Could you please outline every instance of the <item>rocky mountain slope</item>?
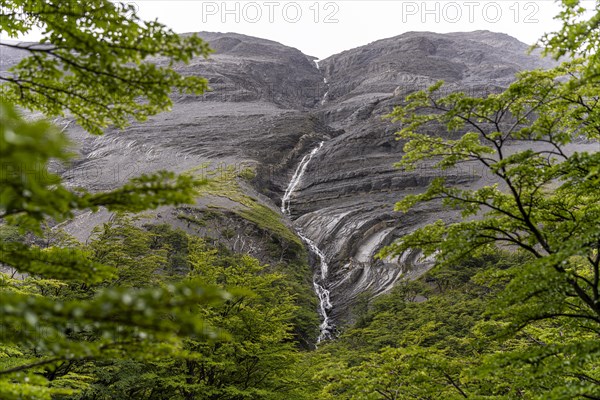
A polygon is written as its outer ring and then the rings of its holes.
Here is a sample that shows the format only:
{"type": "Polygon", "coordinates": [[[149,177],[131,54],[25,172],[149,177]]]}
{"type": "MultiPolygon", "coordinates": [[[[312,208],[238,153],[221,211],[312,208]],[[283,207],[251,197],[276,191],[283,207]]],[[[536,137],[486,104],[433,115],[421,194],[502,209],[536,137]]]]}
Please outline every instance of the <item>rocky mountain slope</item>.
{"type": "MultiPolygon", "coordinates": [[[[325,250],[331,265],[330,283],[333,319],[339,321],[348,318],[348,310],[355,297],[365,291],[377,294],[387,291],[402,273],[418,275],[431,265],[430,260],[419,260],[419,255],[409,253],[396,260],[373,261],[373,255],[384,245],[420,226],[438,219],[449,219],[457,217],[434,206],[404,214],[393,213],[393,203],[406,195],[422,190],[431,179],[439,175],[437,170],[423,169],[410,173],[402,173],[392,167],[401,158],[403,143],[396,141],[393,134],[398,127],[382,118],[411,91],[423,89],[441,79],[446,82],[446,90],[460,90],[475,94],[485,94],[507,86],[519,70],[549,66],[550,62],[527,52],[528,46],[507,35],[483,31],[466,33],[442,34],[413,32],[382,40],[329,57],[318,63],[328,84],[327,93],[317,112],[326,125],[345,132],[328,141],[309,166],[304,183],[295,201],[296,224],[325,250]]],[[[464,166],[463,170],[445,171],[447,179],[461,185],[478,185],[483,182],[475,167],[464,166]]]]}
{"type": "MultiPolygon", "coordinates": [[[[78,145],[80,160],[62,172],[71,184],[96,189],[108,189],[126,181],[129,177],[162,169],[184,172],[196,168],[219,178],[219,183],[193,207],[159,210],[149,218],[165,221],[224,243],[236,251],[248,252],[271,264],[291,257],[286,250],[303,244],[293,232],[299,232],[320,248],[330,269],[325,286],[329,290],[332,307],[328,315],[338,326],[352,319],[351,306],[360,293],[375,295],[388,291],[401,276],[417,276],[432,263],[410,252],[395,260],[374,261],[373,255],[384,245],[422,225],[439,218],[456,218],[452,214],[430,206],[402,216],[393,212],[393,204],[405,194],[420,191],[439,172],[425,168],[409,174],[394,169],[392,164],[401,158],[403,145],[392,136],[398,127],[383,118],[407,94],[443,79],[451,90],[459,89],[475,93],[488,93],[508,85],[518,70],[549,66],[537,55],[526,55],[527,46],[506,35],[483,31],[464,33],[441,34],[412,32],[349,50],[318,62],[297,50],[272,41],[237,34],[200,33],[216,51],[208,60],[200,59],[178,68],[182,73],[207,76],[213,91],[201,97],[175,95],[174,110],[120,131],[108,130],[103,137],[92,137],[73,124],[67,130],[78,145]],[[301,159],[323,141],[323,146],[315,153],[290,197],[289,216],[280,211],[281,199],[301,159]]],[[[83,215],[62,226],[84,241],[94,226],[110,217],[106,214],[83,215]]],[[[448,171],[448,178],[461,185],[478,185],[483,181],[476,170],[448,171]]],[[[314,254],[309,258],[318,270],[319,259],[314,254]]]]}

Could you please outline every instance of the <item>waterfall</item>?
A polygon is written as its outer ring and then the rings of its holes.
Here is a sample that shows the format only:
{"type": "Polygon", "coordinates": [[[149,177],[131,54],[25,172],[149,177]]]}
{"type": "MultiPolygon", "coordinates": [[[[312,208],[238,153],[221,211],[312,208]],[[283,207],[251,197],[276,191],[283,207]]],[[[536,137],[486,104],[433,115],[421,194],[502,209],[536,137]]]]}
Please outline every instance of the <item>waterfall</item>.
{"type": "MultiPolygon", "coordinates": [[[[333,326],[331,325],[328,313],[332,308],[332,304],[330,300],[330,292],[325,288],[328,272],[328,266],[325,255],[312,240],[304,236],[301,232],[297,232],[300,237],[308,246],[313,253],[316,254],[319,260],[319,271],[313,276],[313,285],[319,300],[319,307],[318,311],[322,320],[320,327],[320,332],[316,342],[319,343],[323,340],[332,338],[332,334],[333,326]]],[[[322,142],[308,154],[304,156],[295,171],[282,198],[281,211],[285,214],[290,215],[290,202],[291,197],[298,186],[312,158],[322,147],[325,142],[322,142]]]]}
{"type": "Polygon", "coordinates": [[[320,332],[316,342],[319,343],[325,339],[331,339],[333,327],[330,323],[328,313],[332,308],[332,304],[330,300],[330,292],[325,287],[328,271],[328,267],[324,253],[319,249],[313,241],[304,236],[300,233],[297,234],[305,241],[311,250],[318,256],[320,263],[320,280],[317,274],[313,279],[313,285],[316,293],[319,299],[319,311],[322,321],[320,325],[320,332]]]}
{"type": "MultiPolygon", "coordinates": [[[[320,102],[320,105],[324,105],[327,99],[329,92],[328,90],[325,90],[325,92],[320,102]]],[[[323,80],[324,84],[325,89],[328,83],[327,79],[324,76],[323,80]]]]}
{"type": "Polygon", "coordinates": [[[327,100],[327,97],[329,93],[327,90],[324,94],[322,99],[320,103],[322,105],[324,105],[327,100]]]}
{"type": "Polygon", "coordinates": [[[311,151],[308,155],[305,155],[296,169],[294,174],[286,190],[282,199],[281,209],[282,213],[290,215],[289,205],[291,196],[295,190],[304,174],[307,167],[313,156],[320,150],[324,143],[325,142],[321,142],[318,146],[311,151]]]}

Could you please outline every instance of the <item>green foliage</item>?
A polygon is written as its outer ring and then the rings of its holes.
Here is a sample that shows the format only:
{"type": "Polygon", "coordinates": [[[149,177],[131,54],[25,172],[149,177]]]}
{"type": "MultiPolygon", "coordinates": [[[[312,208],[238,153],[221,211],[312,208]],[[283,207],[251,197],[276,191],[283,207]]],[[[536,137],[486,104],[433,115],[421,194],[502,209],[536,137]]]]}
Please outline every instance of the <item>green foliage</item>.
{"type": "Polygon", "coordinates": [[[282,373],[290,368],[296,359],[294,345],[291,339],[291,320],[296,308],[293,297],[283,275],[274,273],[267,274],[261,273],[264,269],[256,260],[246,256],[239,257],[223,265],[206,255],[196,253],[192,258],[192,264],[195,272],[207,285],[220,284],[224,289],[237,294],[225,303],[212,309],[203,308],[206,320],[230,333],[234,339],[230,342],[218,345],[206,345],[196,342],[189,344],[195,353],[200,353],[186,359],[185,371],[187,391],[193,393],[193,398],[205,398],[224,397],[233,399],[238,398],[286,398],[297,384],[292,377],[282,373]],[[222,383],[219,385],[210,384],[213,380],[222,383]],[[200,367],[201,371],[192,372],[200,367]]]}
{"type": "MultiPolygon", "coordinates": [[[[35,397],[39,380],[29,388],[14,392],[14,385],[24,385],[2,379],[12,371],[19,371],[73,359],[83,359],[106,354],[105,346],[119,346],[118,341],[103,340],[93,343],[71,342],[66,335],[67,330],[86,331],[101,336],[118,334],[136,341],[151,340],[178,335],[196,334],[204,336],[209,332],[203,323],[187,313],[187,304],[212,301],[223,296],[217,291],[209,288],[203,289],[195,282],[143,291],[130,291],[114,288],[87,300],[65,300],[46,296],[50,285],[57,289],[66,283],[87,285],[114,279],[116,269],[94,259],[81,249],[56,246],[41,248],[27,244],[15,233],[28,231],[40,234],[47,218],[61,220],[72,216],[72,211],[103,206],[110,210],[140,210],[166,204],[175,204],[192,199],[200,182],[188,176],[176,177],[166,172],[134,179],[123,187],[107,193],[90,193],[83,190],[70,190],[62,185],[59,177],[48,172],[48,164],[51,159],[67,160],[69,155],[64,149],[67,142],[62,134],[43,122],[26,122],[8,104],[2,103],[0,139],[3,162],[2,185],[0,191],[0,216],[4,221],[3,232],[14,232],[0,243],[0,262],[17,273],[43,280],[31,287],[30,280],[11,279],[4,273],[0,289],[1,309],[0,329],[3,333],[2,343],[34,349],[37,361],[22,360],[18,365],[9,364],[0,374],[4,391],[0,397],[6,397],[32,389],[31,397],[35,397]],[[164,320],[165,313],[171,314],[171,319],[164,320]]],[[[40,397],[47,389],[39,389],[40,397]]]]}
{"type": "Polygon", "coordinates": [[[560,30],[556,32],[549,33],[543,36],[538,45],[543,47],[547,55],[550,54],[557,58],[565,56],[576,57],[582,56],[586,58],[585,70],[583,75],[584,79],[597,80],[600,76],[600,59],[598,53],[598,49],[600,45],[600,10],[598,1],[590,2],[586,3],[580,0],[562,0],[560,3],[563,10],[554,18],[562,22],[562,26],[560,30]],[[586,13],[590,11],[594,14],[588,18],[586,13]],[[595,6],[591,5],[595,2],[595,6]]]}
{"type": "Polygon", "coordinates": [[[140,122],[172,106],[170,95],[174,89],[186,93],[200,94],[207,89],[207,81],[202,77],[182,76],[172,69],[178,62],[188,63],[195,56],[208,56],[208,45],[195,35],[180,36],[156,21],[143,21],[136,14],[133,6],[113,3],[107,0],[80,0],[56,1],[2,0],[3,11],[0,17],[0,31],[12,39],[25,34],[35,27],[43,30],[44,36],[40,43],[12,44],[2,42],[0,46],[20,49],[29,55],[8,71],[0,74],[2,96],[5,101],[17,104],[27,109],[38,110],[49,116],[65,115],[66,111],[86,130],[99,135],[107,125],[126,126],[132,117],[140,122]]]}
{"type": "Polygon", "coordinates": [[[289,227],[284,224],[279,214],[270,208],[255,201],[252,201],[247,203],[247,208],[243,208],[236,211],[238,214],[245,219],[256,224],[258,227],[274,234],[282,240],[296,245],[298,253],[303,247],[302,243],[297,235],[292,232],[289,227]]]}
{"type": "Polygon", "coordinates": [[[397,139],[405,141],[404,155],[398,167],[408,170],[418,168],[423,161],[433,160],[440,169],[457,170],[464,166],[493,180],[488,186],[467,189],[450,186],[442,178],[434,180],[424,193],[405,197],[395,207],[404,213],[423,202],[439,202],[462,213],[464,221],[450,224],[442,220],[411,233],[382,251],[381,256],[417,249],[436,257],[436,267],[420,281],[402,284],[389,295],[380,297],[354,328],[348,330],[337,343],[327,344],[315,358],[317,365],[315,377],[321,384],[318,398],[387,399],[431,398],[542,399],[600,398],[598,373],[599,293],[600,198],[598,192],[600,158],[597,153],[581,151],[580,143],[598,143],[600,128],[598,106],[598,12],[589,20],[583,20],[579,1],[563,1],[565,12],[557,16],[565,23],[561,31],[545,36],[542,41],[555,56],[569,55],[585,56],[551,70],[522,72],[508,90],[482,98],[471,98],[461,93],[439,96],[440,83],[409,96],[404,104],[396,108],[389,116],[403,125],[397,139]],[[497,253],[497,248],[509,249],[512,253],[497,253]]]}
{"type": "Polygon", "coordinates": [[[478,217],[449,225],[441,221],[416,231],[390,247],[384,253],[399,253],[409,248],[421,248],[426,255],[435,254],[439,263],[452,264],[470,254],[495,245],[511,246],[528,252],[533,258],[524,268],[515,285],[528,284],[519,290],[510,290],[513,304],[529,308],[512,314],[534,319],[564,314],[600,323],[598,287],[600,257],[598,253],[600,213],[600,198],[597,190],[599,157],[597,153],[575,152],[568,146],[576,140],[598,141],[598,114],[595,85],[583,83],[574,88],[561,77],[577,76],[581,70],[580,62],[573,62],[549,71],[525,72],[503,93],[482,98],[470,98],[455,93],[437,100],[433,96],[435,90],[410,96],[406,106],[397,109],[390,115],[404,123],[404,128],[398,134],[399,138],[408,140],[400,167],[415,168],[421,160],[435,159],[439,168],[454,168],[465,162],[477,163],[498,183],[476,189],[465,189],[448,186],[442,178],[434,180],[425,193],[406,197],[396,205],[397,210],[407,211],[420,202],[439,201],[462,212],[463,217],[478,217]],[[433,121],[451,131],[469,129],[460,139],[454,140],[417,133],[433,121]]]}
{"type": "MultiPolygon", "coordinates": [[[[275,236],[278,240],[278,245],[283,246],[285,242],[292,245],[292,250],[297,254],[303,252],[304,246],[299,237],[284,223],[280,214],[268,207],[260,203],[254,198],[244,193],[240,185],[236,179],[238,175],[232,167],[222,169],[218,170],[219,174],[214,173],[209,174],[210,180],[206,189],[207,193],[226,198],[240,204],[240,207],[232,210],[241,217],[253,223],[259,228],[275,236]]],[[[246,169],[239,175],[244,175],[246,169]]]]}
{"type": "MultiPolygon", "coordinates": [[[[31,221],[28,225],[29,229],[37,227],[34,221],[49,217],[56,219],[60,219],[71,215],[70,202],[77,198],[76,194],[70,192],[62,186],[56,186],[61,181],[58,176],[48,171],[48,162],[52,160],[66,161],[70,158],[70,154],[66,148],[68,144],[67,138],[48,123],[43,121],[29,122],[23,119],[13,107],[2,101],[0,105],[0,154],[2,162],[0,180],[0,215],[4,218],[11,216],[15,217],[22,215],[31,221]]],[[[36,230],[40,231],[39,224],[36,230]]]]}
{"type": "Polygon", "coordinates": [[[361,323],[343,334],[338,341],[323,347],[320,351],[325,360],[337,360],[327,369],[317,372],[316,378],[323,383],[319,398],[362,399],[399,399],[422,398],[463,398],[462,393],[470,389],[466,384],[466,371],[482,362],[475,356],[490,344],[478,345],[470,331],[482,318],[487,298],[492,295],[476,284],[471,283],[471,278],[479,271],[486,268],[485,259],[479,258],[466,265],[459,265],[455,268],[440,268],[415,282],[403,282],[389,294],[377,298],[369,308],[361,323]],[[434,281],[440,277],[459,283],[441,293],[436,291],[434,281]],[[422,298],[421,302],[413,301],[418,295],[422,298]]]}
{"type": "Polygon", "coordinates": [[[53,247],[44,249],[38,247],[16,242],[2,242],[0,245],[0,262],[15,269],[21,273],[25,273],[41,277],[46,277],[51,279],[70,280],[80,281],[86,283],[94,283],[113,277],[113,271],[110,267],[94,262],[84,253],[76,249],[68,248],[53,247]]]}
{"type": "MultiPolygon", "coordinates": [[[[207,88],[204,78],[180,76],[172,67],[209,53],[207,45],[194,35],[178,36],[157,22],[142,22],[131,7],[99,1],[42,2],[19,1],[3,2],[0,29],[10,37],[28,32],[34,26],[41,27],[45,36],[40,44],[0,44],[30,55],[0,76],[2,87],[0,151],[2,158],[0,197],[1,238],[0,261],[9,274],[0,274],[0,399],[99,398],[303,398],[295,363],[299,359],[294,334],[312,327],[294,325],[294,321],[316,326],[316,312],[298,308],[293,291],[306,292],[281,273],[267,272],[253,258],[219,254],[184,233],[161,225],[140,229],[138,219],[120,215],[96,229],[87,246],[55,232],[43,241],[32,236],[48,235],[47,224],[67,220],[78,211],[102,208],[117,212],[137,212],[166,205],[192,202],[199,190],[209,189],[207,179],[161,172],[132,179],[127,185],[109,192],[93,193],[63,185],[59,176],[48,171],[51,163],[72,161],[71,146],[64,132],[43,121],[26,121],[14,107],[40,111],[47,116],[69,116],[90,133],[99,134],[108,126],[124,127],[133,120],[141,121],[170,107],[172,90],[199,95],[207,88]],[[222,289],[232,290],[231,298],[222,289]]],[[[242,216],[280,240],[302,249],[302,245],[272,210],[259,207],[255,200],[241,195],[242,216]]],[[[249,168],[240,174],[243,179],[253,179],[249,168]]],[[[306,265],[301,265],[296,273],[306,274],[306,265]]]]}
{"type": "Polygon", "coordinates": [[[118,216],[112,220],[94,229],[87,248],[93,257],[104,265],[112,266],[116,273],[114,279],[110,281],[105,281],[104,285],[141,288],[156,285],[168,279],[173,279],[174,272],[184,264],[184,273],[189,270],[184,263],[187,256],[187,237],[183,232],[175,231],[164,225],[149,226],[147,232],[136,226],[135,222],[139,223],[139,219],[126,216],[118,216]]]}
{"type": "MultiPolygon", "coordinates": [[[[234,242],[240,238],[259,248],[257,255],[262,261],[269,260],[268,272],[275,272],[283,274],[295,294],[295,304],[298,306],[293,316],[294,338],[303,348],[308,349],[314,347],[314,340],[318,335],[319,318],[316,312],[318,305],[312,281],[313,271],[308,263],[306,251],[300,245],[284,240],[263,221],[254,222],[247,218],[240,217],[237,213],[232,213],[225,210],[214,211],[183,207],[176,218],[203,228],[214,229],[216,235],[234,242]],[[229,226],[245,226],[242,231],[235,232],[229,226]]],[[[245,202],[244,207],[250,207],[256,204],[255,200],[227,188],[235,187],[231,181],[228,185],[211,180],[209,184],[211,193],[225,196],[245,202]]],[[[289,227],[285,226],[279,214],[265,207],[269,219],[277,226],[282,226],[288,236],[295,239],[289,227]]],[[[239,250],[227,247],[205,235],[205,242],[219,246],[220,254],[226,255],[239,250]]],[[[242,254],[246,251],[242,248],[242,254]]]]}
{"type": "Polygon", "coordinates": [[[505,289],[506,277],[517,273],[524,261],[523,255],[504,252],[489,252],[455,265],[438,267],[417,281],[403,282],[390,293],[374,300],[361,324],[349,329],[336,341],[323,346],[310,358],[314,364],[313,378],[318,384],[313,396],[326,399],[398,399],[431,398],[515,399],[519,398],[548,399],[577,398],[582,395],[597,397],[597,344],[593,341],[594,333],[568,323],[567,319],[532,323],[518,334],[506,338],[498,335],[506,321],[489,312],[489,304],[505,289]],[[439,290],[439,280],[452,283],[439,290]]]}
{"type": "Polygon", "coordinates": [[[0,348],[0,387],[3,398],[58,398],[197,398],[263,398],[268,399],[309,398],[303,389],[301,362],[297,333],[309,328],[296,324],[313,322],[312,328],[319,324],[313,308],[304,310],[297,306],[299,289],[287,270],[281,266],[282,272],[270,272],[253,258],[211,248],[201,240],[164,225],[141,226],[141,218],[117,215],[94,232],[87,245],[79,245],[77,251],[91,261],[111,269],[111,276],[98,282],[46,280],[34,277],[21,280],[3,277],[4,288],[9,290],[10,296],[2,297],[3,311],[2,342],[5,347],[0,348]],[[223,301],[223,290],[232,294],[223,301]],[[22,326],[22,315],[27,324],[22,326]]]}
{"type": "Polygon", "coordinates": [[[256,172],[255,168],[254,168],[249,167],[245,168],[239,172],[238,176],[248,181],[249,181],[253,180],[256,176],[256,172]]]}
{"type": "Polygon", "coordinates": [[[170,273],[180,273],[189,271],[191,269],[188,258],[189,254],[189,247],[190,241],[188,236],[182,230],[173,230],[167,225],[147,225],[144,227],[155,235],[152,244],[153,247],[164,247],[168,253],[167,258],[168,264],[167,271],[163,271],[163,274],[170,273]]]}
{"type": "Polygon", "coordinates": [[[16,108],[40,111],[48,117],[66,115],[90,132],[98,134],[109,125],[122,127],[134,120],[140,121],[170,107],[172,90],[198,94],[206,89],[206,81],[199,77],[183,77],[172,69],[175,63],[190,61],[193,56],[209,54],[206,44],[195,36],[180,37],[157,22],[142,22],[129,7],[121,7],[106,1],[2,1],[0,30],[11,38],[26,33],[34,27],[42,28],[44,38],[40,44],[13,44],[2,42],[1,47],[12,47],[29,55],[12,68],[0,74],[2,98],[0,105],[0,217],[1,221],[0,264],[6,273],[0,273],[0,399],[48,399],[70,395],[90,385],[91,374],[74,374],[72,366],[93,360],[144,357],[161,352],[167,354],[175,352],[184,337],[203,341],[218,334],[191,311],[190,307],[222,300],[227,296],[215,287],[200,286],[198,280],[152,284],[153,273],[170,265],[165,248],[154,251],[132,230],[119,232],[127,238],[126,249],[115,242],[88,248],[67,241],[45,240],[45,248],[40,242],[47,225],[67,219],[80,210],[140,211],[161,206],[192,201],[205,181],[166,172],[135,178],[124,186],[109,192],[93,192],[65,186],[58,175],[50,172],[51,162],[69,163],[73,156],[66,135],[48,122],[23,118],[16,108]],[[115,252],[100,257],[95,253],[109,248],[115,252]],[[149,57],[161,57],[162,66],[150,62],[149,57]],[[139,278],[144,273],[146,282],[139,278]]]}
{"type": "MultiPolygon", "coordinates": [[[[90,362],[77,366],[74,371],[95,379],[77,398],[167,398],[171,399],[198,398],[225,398],[232,399],[255,398],[301,398],[294,394],[299,388],[299,378],[291,372],[299,358],[299,352],[292,338],[292,321],[297,308],[292,290],[284,274],[268,273],[253,257],[223,254],[206,246],[202,240],[187,236],[187,257],[191,269],[188,275],[179,277],[185,282],[197,282],[199,287],[219,287],[233,294],[227,301],[210,305],[204,302],[190,308],[189,312],[205,324],[227,333],[226,337],[207,342],[191,335],[182,342],[175,353],[166,353],[154,358],[118,359],[90,362]]],[[[128,255],[120,253],[119,249],[132,245],[132,239],[136,239],[140,247],[133,246],[132,253],[136,254],[138,249],[145,249],[140,253],[146,257],[135,262],[146,263],[151,254],[145,243],[166,243],[178,234],[165,226],[151,227],[148,231],[137,228],[126,221],[119,222],[124,228],[117,231],[110,226],[96,238],[90,247],[116,251],[96,252],[98,256],[119,260],[128,255]]],[[[140,281],[148,274],[139,269],[127,272],[128,276],[135,273],[140,281]]],[[[168,280],[168,275],[156,275],[153,279],[168,280]]],[[[119,270],[132,267],[127,260],[119,270]]]]}
{"type": "MultiPolygon", "coordinates": [[[[405,104],[394,109],[390,116],[403,125],[397,139],[405,140],[404,155],[398,167],[410,170],[431,159],[439,169],[457,170],[465,166],[491,180],[490,184],[476,188],[451,187],[443,178],[434,179],[424,193],[405,197],[395,206],[398,211],[407,212],[419,203],[436,201],[461,212],[464,220],[456,223],[437,222],[413,232],[385,249],[380,255],[399,254],[408,249],[420,249],[427,255],[435,255],[438,264],[433,277],[440,294],[454,288],[464,286],[464,279],[448,269],[461,264],[466,257],[485,255],[495,248],[511,249],[521,258],[515,263],[488,269],[471,281],[497,294],[485,303],[486,318],[470,326],[468,342],[480,349],[463,353],[465,366],[472,362],[476,367],[463,369],[451,383],[456,389],[455,396],[467,398],[598,398],[600,387],[597,373],[598,347],[594,339],[600,331],[600,269],[600,239],[599,154],[582,150],[581,143],[594,144],[600,139],[600,124],[598,104],[597,14],[588,21],[574,21],[582,16],[578,1],[564,1],[565,12],[558,16],[565,24],[560,32],[547,35],[542,40],[555,55],[576,54],[585,58],[573,60],[551,70],[522,72],[506,91],[481,98],[471,98],[461,93],[437,96],[441,83],[407,97],[405,104]],[[496,348],[494,352],[480,348],[484,344],[496,348]]],[[[445,393],[444,388],[433,388],[433,393],[445,393]]]]}

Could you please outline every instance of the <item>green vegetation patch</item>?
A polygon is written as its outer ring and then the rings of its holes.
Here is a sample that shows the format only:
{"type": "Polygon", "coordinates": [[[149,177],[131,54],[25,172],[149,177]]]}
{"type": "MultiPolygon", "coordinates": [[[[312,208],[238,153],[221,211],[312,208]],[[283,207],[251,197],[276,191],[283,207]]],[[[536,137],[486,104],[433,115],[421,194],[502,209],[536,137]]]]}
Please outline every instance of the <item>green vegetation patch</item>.
{"type": "Polygon", "coordinates": [[[244,193],[238,181],[239,176],[246,180],[252,170],[247,168],[238,173],[233,165],[231,166],[209,170],[208,165],[201,165],[187,173],[194,174],[200,172],[209,178],[209,183],[202,188],[203,192],[210,195],[226,198],[239,204],[240,208],[230,210],[237,215],[254,224],[259,228],[272,233],[281,240],[296,245],[299,249],[303,249],[303,244],[301,240],[283,221],[280,214],[268,207],[258,202],[258,200],[244,193]]]}
{"type": "Polygon", "coordinates": [[[271,209],[254,201],[248,208],[238,210],[234,210],[234,212],[243,218],[256,224],[259,228],[270,231],[282,239],[302,247],[303,245],[301,241],[282,221],[281,216],[271,209]]]}

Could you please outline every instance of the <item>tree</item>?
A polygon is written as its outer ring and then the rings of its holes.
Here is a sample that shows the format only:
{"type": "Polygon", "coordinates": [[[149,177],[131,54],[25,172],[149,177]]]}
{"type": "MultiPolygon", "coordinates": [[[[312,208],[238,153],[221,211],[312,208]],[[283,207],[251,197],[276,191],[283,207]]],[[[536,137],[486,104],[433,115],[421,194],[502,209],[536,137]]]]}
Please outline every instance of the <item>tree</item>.
{"type": "Polygon", "coordinates": [[[582,84],[576,89],[558,79],[580,72],[581,63],[574,62],[550,71],[524,72],[505,92],[485,98],[470,98],[458,93],[437,99],[435,93],[440,85],[410,96],[405,106],[394,110],[392,116],[406,124],[397,136],[408,141],[400,167],[414,168],[421,160],[435,158],[440,168],[453,168],[462,163],[473,162],[480,164],[498,183],[473,190],[447,186],[442,178],[435,179],[424,194],[408,196],[396,205],[397,210],[406,211],[419,202],[441,200],[447,205],[461,210],[463,218],[477,216],[459,223],[447,224],[441,221],[412,233],[387,250],[398,253],[410,248],[421,248],[429,255],[437,252],[438,263],[453,262],[480,248],[502,243],[529,252],[535,259],[528,272],[542,274],[540,282],[565,285],[560,289],[566,296],[551,303],[543,301],[537,317],[542,317],[542,308],[548,316],[565,313],[600,325],[600,296],[598,290],[600,256],[598,252],[600,232],[597,228],[600,221],[600,194],[596,189],[600,154],[576,150],[573,145],[579,140],[594,142],[599,139],[598,103],[597,90],[593,84],[582,84]],[[417,132],[431,124],[438,124],[451,131],[471,129],[455,140],[417,132]],[[572,309],[550,308],[550,304],[562,304],[572,309]]]}
{"type": "Polygon", "coordinates": [[[0,48],[18,50],[30,55],[5,72],[0,73],[3,99],[28,109],[39,110],[49,117],[63,115],[67,112],[85,129],[96,134],[101,134],[103,128],[109,125],[123,127],[129,123],[131,118],[142,121],[151,115],[169,109],[172,103],[170,96],[173,89],[198,95],[207,89],[207,81],[200,77],[180,75],[171,68],[177,63],[186,63],[196,56],[208,56],[209,46],[195,35],[179,36],[156,21],[143,21],[137,16],[133,5],[115,4],[106,0],[69,0],[65,1],[3,0],[1,4],[0,31],[13,39],[36,28],[45,34],[40,43],[13,44],[5,42],[0,43],[0,48]]]}
{"type": "Polygon", "coordinates": [[[347,329],[337,341],[326,345],[319,351],[326,361],[336,360],[323,369],[324,361],[317,359],[316,378],[322,385],[321,393],[315,396],[319,398],[352,399],[430,399],[443,397],[453,399],[469,398],[476,394],[486,398],[495,398],[496,394],[506,392],[503,380],[475,376],[473,369],[482,365],[483,355],[497,353],[503,345],[489,335],[478,334],[476,328],[485,318],[483,314],[489,300],[495,296],[499,289],[490,289],[470,279],[483,271],[498,268],[499,262],[513,263],[509,254],[494,253],[471,259],[463,263],[431,271],[416,281],[403,281],[389,293],[374,299],[363,324],[347,329]],[[442,290],[438,290],[437,279],[453,283],[442,290]],[[420,302],[413,301],[416,295],[428,299],[420,302]]]}
{"type": "MultiPolygon", "coordinates": [[[[562,23],[561,29],[557,32],[546,33],[537,44],[544,49],[545,54],[550,54],[557,59],[561,57],[566,56],[573,58],[584,57],[586,61],[586,65],[582,75],[583,80],[589,79],[597,81],[600,77],[600,57],[597,50],[600,44],[600,12],[598,12],[598,0],[593,11],[597,12],[586,20],[586,12],[592,11],[582,5],[583,2],[579,0],[561,0],[562,11],[555,18],[562,23]]],[[[575,85],[578,80],[572,81],[575,85]]]]}
{"type": "MultiPolygon", "coordinates": [[[[203,287],[217,286],[233,295],[227,301],[208,305],[204,303],[191,307],[192,313],[197,315],[199,320],[227,333],[228,340],[207,341],[197,337],[187,337],[175,351],[161,354],[157,357],[131,357],[79,362],[70,372],[89,377],[87,387],[75,398],[88,399],[108,398],[167,399],[258,399],[301,398],[302,388],[293,366],[299,359],[299,351],[293,339],[293,319],[296,309],[292,287],[286,280],[286,275],[267,272],[257,260],[246,255],[231,255],[208,246],[203,240],[172,229],[165,225],[142,229],[133,225],[129,219],[119,219],[112,224],[104,226],[90,244],[96,257],[108,264],[118,266],[119,281],[135,284],[157,268],[167,269],[176,268],[179,261],[171,256],[174,251],[185,254],[190,269],[177,280],[198,280],[203,287]],[[185,251],[170,246],[171,240],[178,236],[185,237],[187,244],[185,251]]],[[[155,285],[160,285],[176,278],[163,273],[154,275],[155,285]]]]}
{"type": "Polygon", "coordinates": [[[572,371],[573,381],[556,383],[555,390],[544,395],[554,398],[577,397],[598,398],[600,391],[593,361],[600,355],[600,349],[595,339],[600,331],[600,194],[600,153],[594,151],[600,137],[600,92],[598,88],[598,24],[600,12],[589,20],[571,24],[581,13],[578,1],[564,1],[564,12],[559,15],[565,24],[561,31],[545,36],[542,42],[550,46],[547,51],[559,56],[567,54],[582,56],[550,70],[522,72],[506,91],[481,98],[469,97],[461,93],[438,96],[442,82],[407,97],[405,104],[394,109],[390,117],[404,125],[397,138],[407,141],[399,168],[414,169],[424,160],[435,160],[437,168],[446,169],[475,166],[495,182],[476,189],[468,189],[450,186],[442,178],[434,179],[424,193],[406,197],[396,204],[397,210],[406,212],[418,203],[438,201],[462,213],[463,221],[455,223],[438,221],[406,236],[384,250],[382,254],[399,254],[410,248],[422,250],[426,256],[435,254],[438,266],[455,265],[467,256],[496,247],[506,247],[529,254],[531,259],[511,271],[509,283],[492,309],[496,317],[510,323],[501,330],[509,335],[542,322],[559,325],[561,332],[546,343],[543,351],[521,352],[515,356],[526,365],[552,358],[543,371],[572,371]]]}
{"type": "MultiPolygon", "coordinates": [[[[109,192],[94,193],[64,186],[59,176],[50,171],[50,162],[68,162],[72,159],[66,135],[48,122],[26,120],[16,108],[40,111],[47,117],[64,116],[72,119],[91,133],[98,134],[107,126],[123,127],[132,120],[143,121],[149,116],[170,108],[172,90],[198,94],[207,88],[204,78],[182,76],[170,68],[176,63],[189,61],[196,56],[208,56],[208,45],[196,36],[178,36],[158,22],[144,22],[138,18],[133,8],[101,0],[36,1],[18,0],[0,2],[0,32],[14,38],[36,27],[43,31],[44,39],[39,43],[20,44],[0,43],[1,51],[21,51],[28,55],[9,70],[0,72],[2,99],[0,103],[0,216],[3,231],[14,229],[21,233],[41,235],[43,223],[68,219],[78,210],[139,211],[164,205],[191,202],[204,182],[187,175],[179,176],[164,171],[134,179],[124,186],[109,192]]],[[[77,379],[68,378],[59,384],[47,376],[77,361],[148,354],[148,345],[162,341],[173,343],[188,335],[206,338],[211,333],[197,315],[189,313],[189,305],[206,304],[224,297],[223,292],[200,284],[195,280],[149,288],[108,288],[87,298],[63,298],[47,294],[66,286],[90,287],[114,279],[118,274],[116,267],[98,262],[87,250],[56,245],[45,248],[33,245],[18,234],[2,235],[0,246],[0,264],[13,274],[0,273],[0,397],[4,399],[40,398],[73,393],[77,379]],[[73,340],[73,334],[89,336],[95,340],[73,340]]]]}
{"type": "Polygon", "coordinates": [[[226,257],[220,256],[214,251],[203,249],[202,243],[197,240],[192,245],[190,260],[193,270],[190,276],[196,276],[206,285],[217,285],[232,294],[232,298],[213,307],[204,307],[197,310],[208,323],[225,331],[230,335],[230,341],[212,343],[189,339],[185,344],[185,355],[166,364],[158,375],[158,380],[163,386],[177,388],[168,398],[197,399],[275,399],[298,398],[302,390],[299,381],[293,372],[294,365],[299,359],[296,344],[292,341],[293,335],[292,321],[297,308],[294,304],[294,296],[284,274],[267,273],[257,260],[247,255],[226,257]]]}

